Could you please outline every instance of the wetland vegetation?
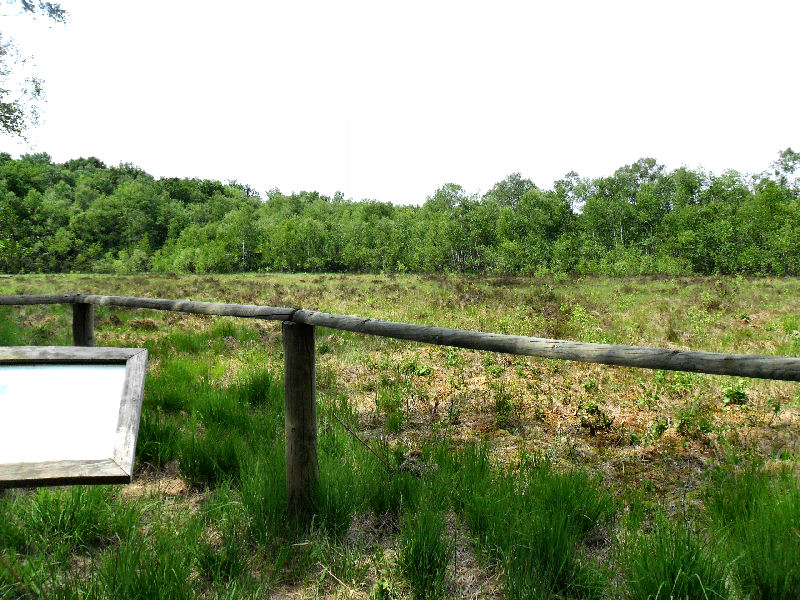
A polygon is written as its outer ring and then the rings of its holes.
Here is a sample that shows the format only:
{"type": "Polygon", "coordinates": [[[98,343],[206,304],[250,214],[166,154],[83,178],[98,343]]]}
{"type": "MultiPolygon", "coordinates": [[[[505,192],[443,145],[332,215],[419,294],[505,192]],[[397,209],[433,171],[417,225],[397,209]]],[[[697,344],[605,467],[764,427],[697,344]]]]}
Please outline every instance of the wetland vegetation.
{"type": "MultiPolygon", "coordinates": [[[[317,364],[320,480],[313,526],[303,529],[286,518],[283,442],[282,352],[279,325],[273,322],[97,307],[95,344],[149,348],[151,355],[133,485],[8,491],[0,499],[0,598],[315,598],[798,598],[800,507],[797,466],[800,449],[800,389],[793,383],[609,367],[436,347],[317,328],[317,364]],[[390,466],[391,471],[340,425],[339,419],[360,434],[390,466]]],[[[209,276],[24,275],[0,278],[0,294],[82,292],[307,307],[338,313],[460,328],[590,341],[776,355],[800,355],[800,281],[784,278],[704,277],[607,278],[297,274],[209,276]]],[[[5,307],[0,312],[0,344],[70,344],[70,312],[67,306],[5,307]]]]}

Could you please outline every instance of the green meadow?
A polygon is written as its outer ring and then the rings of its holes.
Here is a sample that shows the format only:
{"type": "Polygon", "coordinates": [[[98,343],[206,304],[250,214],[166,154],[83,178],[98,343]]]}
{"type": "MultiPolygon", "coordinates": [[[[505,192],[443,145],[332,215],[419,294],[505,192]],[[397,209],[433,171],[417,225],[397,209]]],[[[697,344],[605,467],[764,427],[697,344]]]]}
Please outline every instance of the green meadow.
{"type": "MultiPolygon", "coordinates": [[[[97,346],[145,347],[151,353],[132,485],[0,491],[0,598],[162,598],[166,599],[317,598],[756,599],[800,599],[800,384],[611,367],[437,347],[316,328],[320,480],[311,527],[293,522],[286,507],[281,336],[279,323],[98,306],[94,317],[97,346]],[[341,423],[355,431],[372,450],[353,437],[341,423]]],[[[431,325],[572,340],[800,357],[800,280],[788,278],[698,277],[608,278],[295,274],[180,276],[154,275],[20,275],[0,277],[0,294],[77,292],[287,306],[431,325]]],[[[70,306],[0,307],[0,345],[70,345],[70,306]]]]}

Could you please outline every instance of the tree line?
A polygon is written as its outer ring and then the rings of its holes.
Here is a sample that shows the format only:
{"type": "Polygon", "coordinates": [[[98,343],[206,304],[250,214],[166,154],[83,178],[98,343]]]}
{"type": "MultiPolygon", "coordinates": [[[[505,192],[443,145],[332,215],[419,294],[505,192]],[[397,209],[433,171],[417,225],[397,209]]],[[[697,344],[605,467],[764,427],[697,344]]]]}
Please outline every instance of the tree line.
{"type": "Polygon", "coordinates": [[[670,171],[650,158],[643,158],[605,177],[589,179],[572,172],[545,190],[515,172],[483,194],[472,194],[455,184],[446,184],[433,192],[421,206],[399,205],[371,200],[351,201],[338,192],[332,198],[315,192],[285,194],[273,189],[262,195],[243,183],[183,178],[155,178],[131,164],[108,166],[96,158],[81,158],[57,164],[44,152],[15,158],[0,152],[0,271],[8,273],[43,272],[169,272],[218,273],[268,271],[378,272],[450,272],[532,274],[567,273],[611,275],[665,273],[798,275],[800,264],[800,154],[786,148],[765,172],[750,176],[728,170],[720,175],[683,167],[670,171]]]}

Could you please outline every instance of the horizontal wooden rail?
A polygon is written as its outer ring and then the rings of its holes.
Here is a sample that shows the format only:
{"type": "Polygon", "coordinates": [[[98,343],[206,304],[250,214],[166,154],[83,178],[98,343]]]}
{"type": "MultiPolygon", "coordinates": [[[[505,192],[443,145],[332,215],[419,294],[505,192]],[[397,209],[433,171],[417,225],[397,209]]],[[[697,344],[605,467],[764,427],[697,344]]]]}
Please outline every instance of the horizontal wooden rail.
{"type": "Polygon", "coordinates": [[[163,310],[200,314],[254,318],[294,322],[365,334],[447,346],[556,359],[641,368],[670,370],[791,381],[800,381],[800,357],[788,357],[722,353],[581,342],[471,331],[371,319],[292,308],[99,295],[66,294],[62,295],[0,296],[0,305],[65,304],[87,304],[163,310]]]}
{"type": "Polygon", "coordinates": [[[204,302],[186,300],[156,299],[118,296],[88,295],[77,294],[74,301],[75,303],[161,310],[219,316],[228,316],[274,320],[289,320],[290,315],[297,310],[293,308],[204,302]]]}
{"type": "Polygon", "coordinates": [[[10,306],[17,305],[74,304],[76,298],[80,294],[46,294],[44,295],[4,295],[0,296],[0,306],[6,305],[10,306]]]}
{"type": "Polygon", "coordinates": [[[219,316],[230,316],[248,318],[258,318],[272,320],[289,320],[290,315],[298,309],[293,308],[204,302],[187,300],[159,299],[119,296],[72,294],[56,294],[52,295],[12,295],[0,296],[0,306],[5,305],[66,304],[85,304],[160,310],[219,316]]]}
{"type": "Polygon", "coordinates": [[[580,342],[480,332],[368,319],[303,310],[298,310],[291,317],[291,321],[368,334],[440,345],[521,355],[612,365],[654,369],[673,370],[780,380],[800,381],[800,358],[721,353],[580,342]]]}

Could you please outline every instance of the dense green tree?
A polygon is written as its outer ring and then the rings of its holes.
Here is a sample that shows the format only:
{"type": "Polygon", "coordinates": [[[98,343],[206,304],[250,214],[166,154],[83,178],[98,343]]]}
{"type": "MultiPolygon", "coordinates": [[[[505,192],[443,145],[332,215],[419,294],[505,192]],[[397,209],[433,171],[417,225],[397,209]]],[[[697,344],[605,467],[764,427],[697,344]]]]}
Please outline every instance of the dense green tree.
{"type": "Polygon", "coordinates": [[[546,191],[514,173],[479,197],[450,182],[435,191],[422,206],[398,206],[373,200],[355,202],[338,193],[331,198],[312,191],[285,195],[275,188],[261,197],[246,185],[208,180],[172,178],[157,180],[132,164],[109,167],[91,156],[56,165],[46,153],[33,154],[14,159],[0,152],[0,270],[6,272],[110,271],[226,272],[271,270],[377,272],[381,271],[537,273],[554,272],[629,274],[662,272],[800,274],[800,195],[796,178],[800,157],[788,148],[766,172],[746,177],[732,170],[718,175],[682,168],[669,172],[653,159],[641,159],[606,177],[585,180],[572,171],[546,191]]]}
{"type": "Polygon", "coordinates": [[[522,177],[520,173],[512,173],[504,179],[496,184],[483,196],[483,200],[493,202],[502,207],[509,207],[513,208],[518,205],[525,193],[536,188],[532,181],[522,177]]]}

